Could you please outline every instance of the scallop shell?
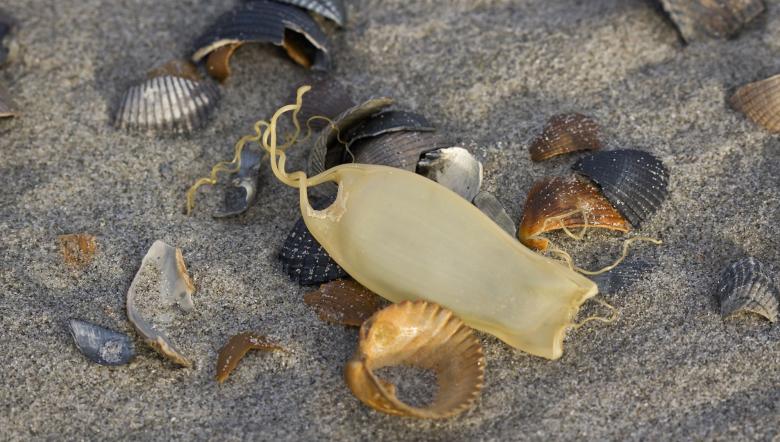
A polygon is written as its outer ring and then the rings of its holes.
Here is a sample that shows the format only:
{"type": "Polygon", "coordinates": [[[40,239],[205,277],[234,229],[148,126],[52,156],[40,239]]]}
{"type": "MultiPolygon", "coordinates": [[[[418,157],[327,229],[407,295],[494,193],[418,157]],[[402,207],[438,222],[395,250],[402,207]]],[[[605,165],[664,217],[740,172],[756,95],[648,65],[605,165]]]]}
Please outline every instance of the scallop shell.
{"type": "Polygon", "coordinates": [[[637,228],[660,208],[668,194],[668,186],[669,172],[662,162],[650,153],[630,149],[595,152],[580,160],[571,168],[594,181],[601,189],[606,197],[613,205],[633,226],[637,228]]]}
{"type": "Polygon", "coordinates": [[[192,61],[198,62],[220,48],[230,47],[222,50],[218,57],[209,61],[210,74],[216,72],[216,78],[223,80],[229,75],[229,61],[232,54],[239,45],[247,43],[270,43],[284,48],[292,59],[298,63],[316,70],[329,70],[328,40],[326,36],[308,14],[294,6],[267,0],[254,0],[239,5],[232,10],[222,15],[196,40],[192,61]]]}
{"type": "Polygon", "coordinates": [[[358,163],[384,165],[415,172],[422,155],[427,152],[452,146],[451,142],[443,137],[430,132],[399,131],[388,133],[378,136],[357,141],[350,148],[354,155],[354,162],[358,163]]]}
{"type": "MultiPolygon", "coordinates": [[[[342,0],[276,0],[278,1],[291,4],[313,12],[331,20],[340,26],[343,26],[346,21],[346,9],[342,0]]],[[[255,0],[244,0],[248,2],[255,0]]]]}
{"type": "Polygon", "coordinates": [[[536,182],[528,193],[518,233],[518,237],[523,244],[533,249],[546,250],[550,244],[547,239],[540,237],[544,233],[564,228],[595,227],[626,232],[630,230],[628,223],[592,183],[574,176],[569,177],[547,177],[536,182]]]}
{"type": "Polygon", "coordinates": [[[763,12],[765,8],[762,0],[661,0],[663,6],[677,26],[684,39],[689,42],[710,38],[730,38],[739,33],[743,27],[763,12]]]}
{"type": "Polygon", "coordinates": [[[342,139],[346,141],[349,148],[357,141],[378,136],[383,134],[401,131],[415,131],[430,132],[436,130],[424,116],[411,112],[399,110],[388,110],[379,113],[368,118],[357,125],[344,132],[342,139]]]}
{"type": "MultiPolygon", "coordinates": [[[[297,86],[294,90],[306,83],[311,86],[311,90],[304,95],[301,109],[299,110],[298,118],[302,128],[306,128],[307,123],[312,130],[320,130],[328,124],[326,120],[320,119],[309,120],[316,116],[325,117],[331,120],[335,119],[341,114],[356,105],[341,82],[331,77],[326,77],[311,81],[307,81],[297,86]]],[[[289,97],[287,102],[296,102],[296,94],[294,93],[289,97]]]]}
{"type": "Polygon", "coordinates": [[[127,335],[80,320],[72,319],[69,322],[70,332],[78,349],[89,359],[94,362],[102,365],[113,366],[125,365],[131,361],[135,355],[134,348],[131,339],[127,335]]]}
{"type": "Polygon", "coordinates": [[[321,320],[337,324],[359,327],[362,323],[382,307],[383,299],[354,280],[346,279],[340,279],[321,285],[317,291],[307,293],[304,297],[304,302],[316,310],[321,320]]]}
{"type": "Polygon", "coordinates": [[[218,103],[220,96],[218,88],[209,82],[200,82],[176,76],[164,75],[149,79],[138,85],[131,87],[125,94],[115,118],[115,126],[122,129],[149,132],[162,132],[185,133],[203,126],[218,103]]]}
{"type": "Polygon", "coordinates": [[[59,236],[58,239],[60,246],[60,250],[63,256],[64,261],[70,266],[74,268],[84,268],[91,262],[94,257],[97,247],[96,239],[93,235],[85,234],[69,234],[59,236]]]}
{"type": "Polygon", "coordinates": [[[477,207],[504,230],[511,235],[514,236],[516,229],[514,223],[504,207],[501,203],[493,194],[486,191],[481,191],[474,198],[472,202],[477,207]]]}
{"type": "Polygon", "coordinates": [[[742,112],[752,121],[773,133],[780,133],[780,74],[763,80],[747,84],[739,88],[731,98],[730,102],[733,107],[742,112]]]}
{"type": "Polygon", "coordinates": [[[259,178],[260,165],[262,160],[262,154],[258,151],[249,147],[245,147],[241,152],[240,159],[240,170],[232,176],[231,185],[226,191],[225,196],[225,206],[224,210],[214,215],[215,218],[224,218],[239,215],[245,212],[254,201],[256,196],[259,178]]]}
{"type": "Polygon", "coordinates": [[[376,313],[361,326],[357,351],[345,368],[345,376],[347,384],[355,396],[367,405],[379,411],[389,414],[421,418],[445,418],[456,415],[471,407],[478,397],[483,386],[485,361],[481,345],[470,329],[451,312],[437,305],[423,301],[412,302],[406,301],[388,307],[376,313]],[[405,365],[435,371],[439,388],[432,403],[424,408],[414,407],[400,401],[397,396],[394,385],[377,377],[374,372],[382,368],[397,365],[405,365]]]}
{"type": "Polygon", "coordinates": [[[220,383],[224,382],[249,350],[260,350],[264,351],[283,350],[283,348],[268,341],[265,336],[251,332],[244,332],[234,336],[219,350],[215,379],[220,383]]]}
{"type": "Polygon", "coordinates": [[[191,367],[191,362],[177,350],[169,338],[163,333],[155,329],[142,315],[136,307],[136,298],[154,298],[156,293],[164,306],[171,306],[176,303],[185,311],[192,311],[194,306],[191,296],[195,290],[194,284],[188,274],[180,248],[174,248],[163,242],[158,240],[152,246],[143,259],[141,265],[132,282],[127,294],[127,316],[137,332],[145,342],[166,358],[181,366],[191,367]]]}
{"type": "Polygon", "coordinates": [[[555,115],[549,119],[541,134],[534,140],[529,149],[533,161],[541,161],[563,154],[584,150],[599,150],[602,146],[599,133],[601,128],[593,118],[577,113],[555,115]]]}
{"type": "Polygon", "coordinates": [[[752,312],[767,318],[771,323],[777,320],[780,298],[780,292],[773,278],[771,269],[760,261],[752,257],[748,257],[735,262],[728,266],[722,274],[718,286],[717,297],[720,303],[722,316],[726,318],[741,312],[752,312]]]}
{"type": "Polygon", "coordinates": [[[302,218],[297,221],[288,235],[279,253],[279,258],[282,263],[284,272],[301,285],[311,285],[323,283],[348,276],[346,272],[334,261],[310,233],[302,218]]]}
{"type": "Polygon", "coordinates": [[[416,172],[448,188],[468,201],[472,201],[480,191],[483,177],[483,166],[469,151],[461,147],[450,147],[424,153],[418,163],[416,172]]]}
{"type": "Polygon", "coordinates": [[[0,86],[0,118],[4,118],[15,117],[17,114],[17,106],[10,97],[4,87],[0,86]]]}

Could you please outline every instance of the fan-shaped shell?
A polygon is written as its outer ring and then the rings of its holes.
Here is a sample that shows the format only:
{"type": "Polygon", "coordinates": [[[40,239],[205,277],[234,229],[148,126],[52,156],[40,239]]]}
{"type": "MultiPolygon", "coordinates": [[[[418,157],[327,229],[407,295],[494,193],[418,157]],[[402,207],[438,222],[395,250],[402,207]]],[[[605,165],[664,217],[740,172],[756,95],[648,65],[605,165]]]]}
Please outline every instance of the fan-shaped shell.
{"type": "Polygon", "coordinates": [[[668,194],[668,184],[669,172],[662,162],[650,153],[629,149],[595,152],[581,159],[573,166],[574,170],[589,178],[599,186],[607,198],[612,204],[634,227],[638,227],[661,207],[668,194]]]}
{"type": "Polygon", "coordinates": [[[16,105],[10,97],[4,87],[0,86],[0,118],[4,118],[13,117],[17,115],[17,109],[16,105]]]}
{"type": "Polygon", "coordinates": [[[427,152],[451,146],[451,142],[439,135],[429,132],[399,131],[389,133],[355,142],[350,149],[354,155],[354,163],[385,165],[415,172],[422,155],[427,152]]]}
{"type": "Polygon", "coordinates": [[[589,277],[599,286],[599,293],[606,295],[610,295],[618,293],[631,287],[635,282],[639,280],[651,269],[656,265],[655,261],[637,259],[622,263],[618,266],[608,272],[589,277]]]}
{"type": "Polygon", "coordinates": [[[747,84],[739,88],[732,97],[730,101],[733,107],[742,112],[752,121],[773,133],[780,133],[780,74],[763,80],[747,84]]]}
{"type": "Polygon", "coordinates": [[[348,277],[347,273],[334,261],[310,233],[303,220],[299,219],[295,224],[285,240],[279,254],[279,258],[282,263],[284,272],[301,285],[310,285],[324,283],[337,279],[348,277]]]}
{"type": "Polygon", "coordinates": [[[721,315],[725,318],[741,312],[751,312],[763,316],[773,323],[777,320],[780,297],[780,292],[775,282],[770,268],[758,260],[752,257],[748,257],[735,262],[728,266],[723,272],[719,281],[717,295],[721,308],[721,315]]]}
{"type": "Polygon", "coordinates": [[[266,351],[283,350],[283,348],[270,342],[265,336],[252,332],[243,332],[232,337],[219,351],[215,379],[220,383],[224,382],[249,350],[257,350],[266,351]]]}
{"type": "Polygon", "coordinates": [[[407,301],[384,308],[362,324],[360,331],[360,339],[356,353],[344,369],[347,384],[355,396],[367,405],[383,413],[421,418],[444,418],[456,415],[471,407],[478,397],[483,385],[485,361],[481,345],[471,329],[449,311],[435,304],[422,301],[412,302],[407,301]],[[400,401],[396,395],[394,385],[377,377],[374,372],[382,367],[406,365],[435,371],[437,380],[438,390],[432,403],[424,408],[414,407],[400,401]]]}
{"type": "MultiPolygon", "coordinates": [[[[347,17],[346,13],[346,9],[342,0],[276,0],[284,3],[288,3],[308,10],[331,20],[340,26],[344,26],[347,17]]],[[[247,1],[256,1],[254,0],[244,0],[247,1]]]]}
{"type": "Polygon", "coordinates": [[[765,8],[762,0],[661,0],[663,6],[677,26],[684,39],[689,42],[709,38],[729,38],[735,36],[747,24],[763,12],[765,8]]]}
{"type": "Polygon", "coordinates": [[[304,296],[304,302],[316,310],[321,320],[337,324],[359,327],[363,322],[379,310],[383,304],[383,299],[352,279],[339,279],[321,285],[318,290],[308,293],[304,296]]]}
{"type": "Polygon", "coordinates": [[[461,147],[450,147],[424,153],[418,163],[416,172],[446,187],[461,196],[468,201],[472,201],[479,192],[483,177],[483,168],[481,163],[467,150],[461,147]]]}
{"type": "Polygon", "coordinates": [[[480,191],[472,202],[477,207],[497,224],[505,231],[514,237],[516,230],[514,223],[504,207],[501,203],[493,194],[486,191],[480,191]]]}
{"type": "Polygon", "coordinates": [[[344,133],[342,139],[346,141],[349,148],[357,141],[377,136],[388,133],[402,131],[434,131],[435,129],[424,116],[411,112],[400,110],[389,110],[383,111],[364,120],[344,133]]]}
{"type": "MultiPolygon", "coordinates": [[[[335,120],[338,116],[347,110],[355,106],[355,104],[343,84],[334,78],[330,77],[322,78],[303,82],[297,86],[294,91],[305,84],[311,85],[311,89],[306,93],[298,114],[298,118],[302,128],[306,128],[307,123],[312,130],[319,130],[323,128],[328,124],[327,121],[318,118],[311,120],[311,118],[316,116],[325,117],[331,120],[335,120]]],[[[288,98],[287,102],[295,102],[296,99],[295,92],[288,98]]]]}
{"type": "Polygon", "coordinates": [[[115,126],[122,129],[149,132],[162,132],[185,133],[203,126],[218,103],[220,95],[216,86],[210,83],[194,81],[186,78],[164,75],[149,79],[138,85],[132,87],[125,93],[115,119],[115,126]]]}
{"type": "Polygon", "coordinates": [[[124,365],[130,362],[135,355],[134,347],[131,340],[127,335],[80,320],[72,319],[69,322],[70,332],[78,349],[90,360],[101,365],[114,366],[124,365]]]}
{"type": "Polygon", "coordinates": [[[593,184],[575,176],[569,177],[549,177],[541,179],[534,184],[527,197],[518,234],[520,241],[528,247],[539,250],[546,250],[550,241],[539,236],[547,232],[564,228],[595,227],[627,232],[630,228],[626,220],[610,203],[593,184]]]}
{"type": "Polygon", "coordinates": [[[600,135],[600,128],[598,124],[593,118],[577,113],[555,115],[549,119],[541,134],[534,140],[529,149],[533,161],[542,161],[559,155],[582,150],[599,150],[602,146],[600,135]]]}

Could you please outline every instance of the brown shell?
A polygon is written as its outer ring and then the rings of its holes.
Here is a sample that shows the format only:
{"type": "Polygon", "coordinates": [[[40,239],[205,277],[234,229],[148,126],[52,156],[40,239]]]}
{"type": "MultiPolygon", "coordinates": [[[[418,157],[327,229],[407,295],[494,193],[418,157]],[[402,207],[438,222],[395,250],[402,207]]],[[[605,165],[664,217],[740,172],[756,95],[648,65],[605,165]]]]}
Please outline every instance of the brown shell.
{"type": "Polygon", "coordinates": [[[317,291],[307,293],[304,297],[304,302],[316,310],[321,320],[337,324],[358,327],[380,309],[383,303],[383,299],[354,280],[340,279],[321,285],[317,291]]]}
{"type": "Polygon", "coordinates": [[[743,27],[763,12],[765,8],[762,0],[660,0],[664,8],[677,26],[684,39],[688,42],[711,38],[718,38],[722,39],[732,37],[739,33],[743,27]]]}
{"type": "Polygon", "coordinates": [[[84,268],[91,262],[95,254],[97,247],[96,238],[88,234],[67,234],[58,237],[60,248],[64,261],[70,266],[74,268],[84,268]]]}
{"type": "Polygon", "coordinates": [[[558,229],[585,227],[586,223],[582,214],[586,214],[588,227],[595,227],[626,232],[630,230],[630,226],[626,219],[621,215],[593,184],[575,176],[571,177],[548,177],[536,182],[528,194],[518,233],[519,240],[528,247],[539,250],[546,250],[550,242],[538,235],[558,229]]]}
{"type": "Polygon", "coordinates": [[[534,140],[529,149],[533,161],[542,161],[560,155],[577,151],[601,149],[602,145],[599,134],[600,130],[599,124],[593,118],[577,113],[555,115],[549,119],[541,134],[534,140]]]}
{"type": "Polygon", "coordinates": [[[355,396],[367,405],[379,411],[389,414],[421,418],[445,418],[459,414],[472,406],[480,394],[484,379],[485,360],[481,345],[470,329],[451,312],[434,303],[404,301],[379,311],[361,326],[357,351],[345,368],[345,376],[347,384],[355,396]],[[373,372],[382,368],[397,365],[404,365],[435,371],[438,389],[431,404],[423,408],[410,406],[397,398],[394,385],[377,377],[373,372]]]}
{"type": "Polygon", "coordinates": [[[742,112],[752,121],[773,133],[780,133],[780,74],[762,80],[747,84],[739,88],[731,98],[730,102],[733,107],[742,112]]]}
{"type": "Polygon", "coordinates": [[[249,350],[260,350],[264,351],[283,350],[283,348],[268,341],[266,337],[252,332],[243,332],[232,337],[220,350],[218,355],[215,379],[220,383],[224,382],[249,350]]]}
{"type": "Polygon", "coordinates": [[[147,79],[150,79],[165,76],[171,76],[185,78],[194,81],[200,81],[202,78],[196,66],[188,60],[178,59],[173,59],[150,70],[147,74],[147,79]]]}

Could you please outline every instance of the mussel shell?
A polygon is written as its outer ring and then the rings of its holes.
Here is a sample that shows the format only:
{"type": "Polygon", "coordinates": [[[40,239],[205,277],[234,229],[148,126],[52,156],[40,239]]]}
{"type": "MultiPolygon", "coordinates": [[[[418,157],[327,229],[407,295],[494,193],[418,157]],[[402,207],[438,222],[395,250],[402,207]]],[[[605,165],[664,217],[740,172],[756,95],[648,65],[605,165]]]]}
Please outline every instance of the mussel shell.
{"type": "Polygon", "coordinates": [[[411,112],[400,110],[387,110],[372,116],[346,131],[343,135],[342,139],[347,142],[347,146],[350,147],[357,141],[377,136],[388,133],[402,131],[434,131],[435,129],[424,116],[411,112]]]}
{"type": "Polygon", "coordinates": [[[729,38],[735,36],[747,24],[763,12],[765,8],[762,0],[661,0],[664,8],[675,23],[684,39],[689,42],[710,38],[729,38]]]}
{"type": "Polygon", "coordinates": [[[474,198],[472,202],[477,207],[505,231],[511,235],[514,236],[516,229],[514,223],[504,207],[501,203],[492,193],[485,191],[480,191],[474,198]]]}
{"type": "Polygon", "coordinates": [[[599,150],[602,146],[599,133],[601,128],[593,118],[577,113],[555,115],[549,119],[542,132],[533,142],[529,149],[533,161],[541,161],[563,154],[584,150],[599,150]]]}
{"type": "Polygon", "coordinates": [[[300,62],[294,55],[299,52],[298,44],[311,46],[307,49],[303,48],[310,65],[314,70],[327,70],[331,66],[328,51],[329,43],[327,37],[312,18],[298,7],[267,0],[254,0],[239,5],[232,10],[220,16],[194,43],[193,61],[198,62],[215,50],[224,46],[251,42],[260,43],[269,43],[286,48],[295,61],[300,62]],[[302,38],[293,40],[285,42],[293,37],[288,32],[294,32],[302,38]],[[291,49],[290,44],[297,47],[291,49]]]}
{"type": "Polygon", "coordinates": [[[312,117],[319,116],[334,120],[341,114],[355,105],[344,85],[333,77],[325,77],[302,82],[295,87],[287,102],[294,103],[297,97],[297,90],[300,86],[308,85],[312,88],[304,95],[301,107],[298,113],[298,119],[303,129],[308,125],[313,130],[320,130],[328,125],[327,121],[319,118],[309,121],[312,117]]]}
{"type": "Polygon", "coordinates": [[[427,152],[452,146],[451,142],[442,136],[429,132],[407,131],[398,131],[360,140],[354,143],[349,149],[354,153],[354,163],[383,165],[415,172],[422,155],[427,152]]]}
{"type": "Polygon", "coordinates": [[[10,97],[8,93],[4,87],[0,86],[0,118],[6,118],[13,117],[17,115],[17,106],[10,97]]]}
{"type": "Polygon", "coordinates": [[[468,201],[472,201],[480,191],[483,177],[483,165],[469,151],[461,147],[449,147],[424,153],[418,163],[416,172],[448,188],[468,201]]]}
{"type": "Polygon", "coordinates": [[[595,152],[581,159],[572,166],[574,170],[589,178],[599,186],[607,198],[615,207],[633,226],[638,227],[659,209],[668,195],[668,184],[669,174],[668,170],[659,159],[649,153],[631,149],[616,150],[595,152]]]}
{"type": "Polygon", "coordinates": [[[741,312],[752,312],[762,316],[773,322],[777,321],[780,298],[780,293],[773,277],[772,269],[755,258],[749,257],[737,261],[728,266],[721,275],[718,285],[717,297],[720,303],[721,315],[725,318],[741,312]]]}
{"type": "Polygon", "coordinates": [[[128,89],[123,98],[114,122],[117,128],[136,131],[155,132],[187,133],[204,125],[219,101],[220,95],[218,88],[209,82],[198,82],[176,76],[162,75],[145,81],[128,89]]]}
{"type": "Polygon", "coordinates": [[[747,84],[739,88],[730,99],[730,102],[733,107],[742,112],[752,121],[773,133],[780,133],[780,74],[763,80],[747,84]]]}
{"type": "MultiPolygon", "coordinates": [[[[291,4],[313,12],[331,20],[340,26],[343,26],[346,21],[346,9],[342,0],[276,0],[278,1],[291,4]]],[[[255,1],[257,0],[244,0],[247,2],[255,1]]]]}
{"type": "Polygon", "coordinates": [[[89,359],[94,362],[102,365],[113,366],[125,365],[131,361],[135,355],[134,347],[131,338],[124,334],[86,322],[76,319],[71,319],[69,322],[70,332],[78,349],[89,359]]]}
{"type": "Polygon", "coordinates": [[[246,211],[254,201],[256,196],[260,173],[259,172],[263,154],[252,148],[245,146],[240,155],[240,170],[232,176],[231,182],[231,186],[226,189],[224,210],[214,215],[215,218],[222,218],[240,215],[246,211]]]}
{"type": "Polygon", "coordinates": [[[285,240],[278,256],[282,264],[284,272],[301,285],[311,285],[325,283],[333,280],[348,277],[347,273],[333,260],[311,234],[301,217],[295,224],[285,240]]]}

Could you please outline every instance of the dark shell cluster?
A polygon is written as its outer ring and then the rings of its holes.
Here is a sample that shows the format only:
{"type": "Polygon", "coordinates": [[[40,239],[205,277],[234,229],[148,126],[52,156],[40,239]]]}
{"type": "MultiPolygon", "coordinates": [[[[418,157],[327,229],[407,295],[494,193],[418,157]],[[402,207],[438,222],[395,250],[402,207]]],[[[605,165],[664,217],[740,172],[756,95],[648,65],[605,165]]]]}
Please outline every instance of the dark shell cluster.
{"type": "Polygon", "coordinates": [[[773,276],[773,270],[767,265],[755,258],[748,257],[739,260],[731,264],[723,271],[718,284],[716,295],[720,303],[721,315],[726,318],[742,313],[752,313],[757,314],[773,322],[777,320],[780,301],[780,291],[773,276]]]}

